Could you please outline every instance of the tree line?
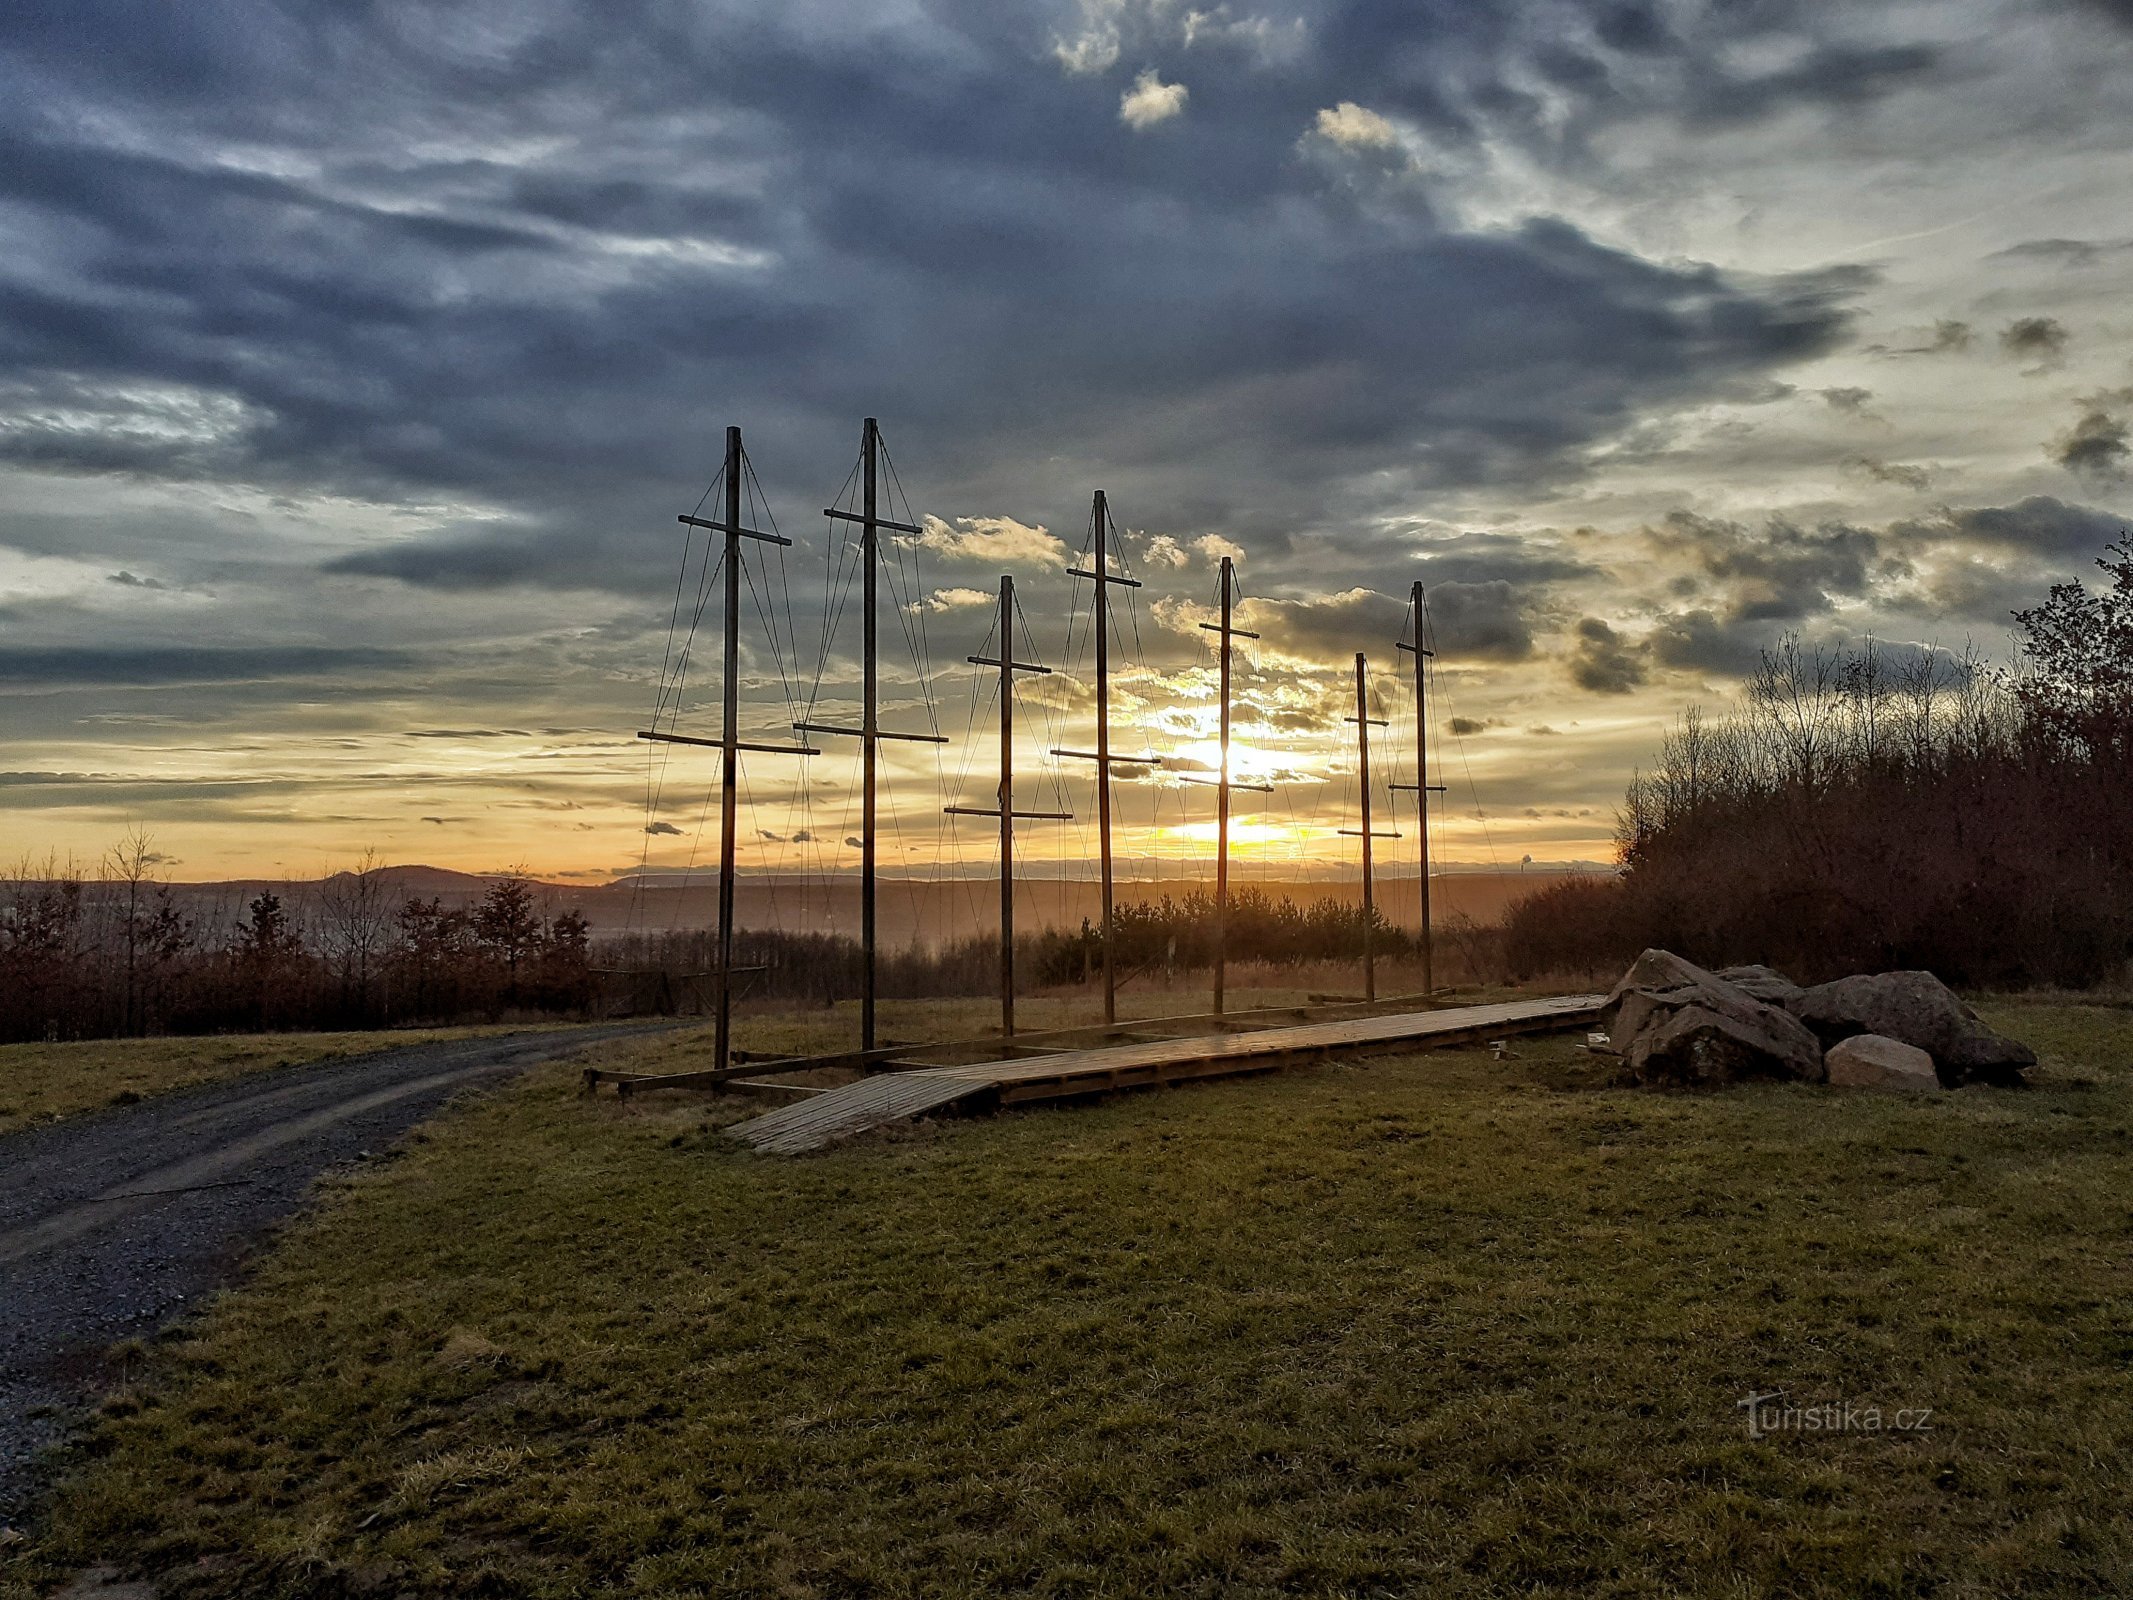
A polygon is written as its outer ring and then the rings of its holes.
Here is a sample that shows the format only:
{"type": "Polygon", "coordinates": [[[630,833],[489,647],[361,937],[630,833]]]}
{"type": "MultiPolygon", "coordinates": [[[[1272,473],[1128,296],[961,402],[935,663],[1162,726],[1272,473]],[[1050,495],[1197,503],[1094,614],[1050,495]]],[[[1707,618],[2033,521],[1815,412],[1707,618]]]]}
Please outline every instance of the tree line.
{"type": "Polygon", "coordinates": [[[1664,739],[1653,765],[1630,784],[1617,820],[1618,875],[1559,883],[1515,905],[1506,918],[1506,950],[1517,973],[1608,977],[1646,946],[1663,946],[1708,965],[1765,961],[1804,981],[1897,968],[1925,968],[1960,986],[2090,986],[2124,977],[2133,955],[2133,794],[2125,780],[2133,750],[2133,545],[2119,543],[2098,560],[2108,585],[2059,584],[2039,606],[2014,613],[2020,644],[2013,664],[1997,668],[1976,655],[1864,645],[1816,650],[1791,637],[1764,655],[1732,712],[1716,719],[1691,710],[1664,739]]]}
{"type": "Polygon", "coordinates": [[[395,898],[387,873],[373,861],[329,879],[301,903],[269,889],[243,903],[241,915],[199,913],[151,875],[155,858],[146,836],[135,831],[90,875],[71,864],[22,862],[0,882],[0,1041],[271,1029],[360,1028],[583,1012],[593,999],[595,982],[587,921],[575,912],[544,914],[537,887],[521,875],[496,880],[471,907],[446,906],[440,899],[395,898]]]}

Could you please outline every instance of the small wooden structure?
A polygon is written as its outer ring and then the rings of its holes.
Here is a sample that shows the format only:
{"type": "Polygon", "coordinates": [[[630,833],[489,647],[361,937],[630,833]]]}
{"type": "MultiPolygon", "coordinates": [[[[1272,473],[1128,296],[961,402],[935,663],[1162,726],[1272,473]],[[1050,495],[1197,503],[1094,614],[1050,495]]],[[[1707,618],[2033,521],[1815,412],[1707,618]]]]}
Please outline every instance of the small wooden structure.
{"type": "Polygon", "coordinates": [[[1122,1090],[1267,1071],[1338,1054],[1435,1047],[1584,1025],[1597,1015],[1604,996],[1589,994],[1149,1041],[956,1066],[930,1067],[874,1077],[818,1092],[725,1131],[766,1154],[800,1154],[884,1125],[934,1112],[991,1109],[1076,1098],[1122,1090]]]}

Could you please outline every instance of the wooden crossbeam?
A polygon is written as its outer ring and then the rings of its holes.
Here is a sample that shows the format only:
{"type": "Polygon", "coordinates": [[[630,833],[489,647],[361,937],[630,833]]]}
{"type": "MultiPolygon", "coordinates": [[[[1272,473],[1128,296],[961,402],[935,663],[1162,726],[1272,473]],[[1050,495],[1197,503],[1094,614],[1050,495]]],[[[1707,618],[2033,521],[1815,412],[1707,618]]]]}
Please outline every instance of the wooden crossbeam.
{"type": "MultiPolygon", "coordinates": [[[[643,740],[717,749],[725,748],[725,740],[640,730],[635,737],[643,740]]],[[[821,754],[819,749],[806,746],[783,745],[736,739],[732,747],[739,751],[806,756],[821,754]]]]}
{"type": "Polygon", "coordinates": [[[869,513],[854,513],[831,508],[823,510],[825,517],[843,521],[870,525],[916,536],[923,534],[924,530],[920,527],[888,519],[869,513]]]}
{"type": "Polygon", "coordinates": [[[931,734],[908,733],[879,730],[870,733],[867,729],[810,722],[797,722],[792,725],[796,731],[871,739],[940,744],[945,746],[949,741],[946,736],[931,734]]]}
{"type": "Polygon", "coordinates": [[[973,655],[965,658],[972,664],[994,667],[1007,671],[1019,671],[1042,675],[1050,675],[1054,670],[1047,666],[973,655]]]}
{"type": "Polygon", "coordinates": [[[791,546],[793,541],[789,538],[744,527],[729,522],[702,518],[682,513],[677,519],[680,523],[780,546],[791,546]]]}
{"type": "Polygon", "coordinates": [[[1133,588],[1144,587],[1141,581],[1118,575],[1071,567],[1066,570],[1067,575],[1101,583],[1133,588]]]}

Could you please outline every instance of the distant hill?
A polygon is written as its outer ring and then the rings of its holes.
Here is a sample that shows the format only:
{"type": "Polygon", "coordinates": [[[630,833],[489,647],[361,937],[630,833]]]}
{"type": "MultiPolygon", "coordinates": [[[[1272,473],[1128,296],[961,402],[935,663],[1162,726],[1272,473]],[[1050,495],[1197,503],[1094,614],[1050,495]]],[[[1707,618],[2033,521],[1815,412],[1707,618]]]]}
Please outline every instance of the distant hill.
{"type": "MultiPolygon", "coordinates": [[[[715,871],[693,875],[659,874],[595,885],[535,881],[550,915],[573,910],[585,916],[597,935],[699,928],[716,924],[717,883],[715,871]]],[[[881,939],[890,946],[939,942],[998,929],[998,893],[993,878],[882,878],[877,894],[881,939]]],[[[742,926],[857,934],[860,916],[860,886],[856,877],[742,876],[736,888],[737,919],[742,926]]],[[[1459,916],[1494,924],[1513,901],[1558,881],[1594,871],[1535,867],[1523,872],[1452,870],[1432,878],[1433,918],[1440,924],[1459,916]]],[[[235,922],[250,899],[272,890],[298,915],[347,872],[321,879],[296,881],[252,878],[168,885],[191,914],[210,922],[235,922]]],[[[1018,929],[1076,925],[1099,915],[1099,894],[1092,867],[1086,877],[1017,879],[1018,929]]],[[[392,902],[435,898],[451,908],[478,902],[496,877],[418,864],[383,868],[392,902]]],[[[1328,899],[1354,903],[1361,897],[1358,878],[1261,878],[1254,867],[1237,870],[1232,888],[1305,903],[1328,899]]],[[[1121,903],[1151,902],[1213,889],[1212,879],[1180,876],[1119,882],[1116,892],[1121,903]]],[[[1378,878],[1375,899],[1389,920],[1412,927],[1418,920],[1417,881],[1412,873],[1378,878]]]]}

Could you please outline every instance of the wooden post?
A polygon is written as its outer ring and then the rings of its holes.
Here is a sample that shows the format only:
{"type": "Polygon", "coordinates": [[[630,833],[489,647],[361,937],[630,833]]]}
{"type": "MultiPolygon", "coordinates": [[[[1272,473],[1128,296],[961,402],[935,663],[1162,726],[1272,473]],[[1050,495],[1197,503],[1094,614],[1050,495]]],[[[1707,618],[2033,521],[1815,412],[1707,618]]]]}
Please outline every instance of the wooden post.
{"type": "Polygon", "coordinates": [[[1219,753],[1218,792],[1218,839],[1216,929],[1212,1008],[1217,1016],[1224,1012],[1226,981],[1226,943],[1229,879],[1230,782],[1232,653],[1231,640],[1233,605],[1233,559],[1224,555],[1220,562],[1219,753]]]}
{"type": "Polygon", "coordinates": [[[1355,658],[1355,672],[1359,750],[1359,776],[1362,885],[1364,996],[1366,1002],[1375,1002],[1374,959],[1374,905],[1366,661],[1364,654],[1358,653],[1355,658]]]}
{"type": "Polygon", "coordinates": [[[1106,529],[1109,519],[1106,492],[1098,488],[1093,495],[1093,567],[1098,576],[1094,586],[1095,657],[1097,682],[1096,716],[1102,960],[1103,972],[1103,1018],[1106,1023],[1116,1022],[1116,991],[1113,934],[1113,877],[1112,798],[1108,705],[1108,619],[1106,529]]]}
{"type": "Polygon", "coordinates": [[[1233,557],[1225,556],[1220,559],[1219,623],[1200,623],[1201,628],[1219,635],[1219,721],[1218,822],[1214,967],[1212,1013],[1220,1017],[1225,1008],[1230,817],[1232,788],[1245,787],[1267,792],[1270,785],[1234,785],[1230,770],[1232,658],[1234,638],[1258,638],[1256,633],[1233,627],[1234,575],[1233,557]]]}
{"type": "Polygon", "coordinates": [[[863,421],[861,448],[861,511],[857,514],[830,509],[823,514],[834,520],[859,523],[861,531],[862,566],[862,717],[858,728],[810,722],[795,723],[801,731],[858,737],[862,750],[861,889],[862,986],[860,1000],[862,1050],[875,1049],[878,990],[877,905],[879,746],[884,739],[945,744],[943,736],[888,733],[880,729],[878,710],[878,570],[879,532],[883,527],[917,536],[919,528],[880,517],[878,509],[878,471],[881,448],[878,421],[870,416],[863,421]]]}
{"type": "Polygon", "coordinates": [[[789,546],[791,539],[742,527],[740,520],[742,476],[746,469],[740,427],[729,426],[726,433],[724,519],[717,521],[682,514],[679,522],[724,534],[724,636],[722,650],[722,730],[717,741],[656,730],[639,731],[639,739],[720,749],[721,786],[718,910],[718,963],[715,980],[714,1070],[723,1070],[730,1058],[736,871],[736,838],[739,752],[743,749],[778,754],[815,755],[815,748],[741,740],[738,731],[738,653],[742,539],[789,546]]]}
{"type": "Polygon", "coordinates": [[[1360,835],[1362,878],[1362,953],[1365,1003],[1376,1000],[1374,965],[1374,927],[1373,838],[1380,837],[1398,838],[1397,832],[1375,832],[1371,825],[1371,782],[1369,760],[1369,727],[1386,725],[1384,720],[1369,717],[1366,656],[1358,652],[1354,659],[1357,714],[1347,719],[1358,725],[1360,830],[1339,830],[1360,835]]]}
{"type": "Polygon", "coordinates": [[[1114,866],[1112,828],[1113,802],[1108,706],[1109,586],[1140,588],[1138,580],[1110,573],[1106,539],[1110,521],[1106,491],[1099,489],[1094,494],[1092,507],[1093,561],[1091,569],[1068,568],[1069,576],[1091,579],[1096,587],[1091,612],[1096,644],[1096,750],[1088,751],[1054,748],[1053,755],[1093,761],[1097,766],[1103,967],[1103,1015],[1106,1023],[1116,1021],[1116,969],[1114,935],[1114,866]]]}
{"type": "Polygon", "coordinates": [[[1427,766],[1428,725],[1426,664],[1434,655],[1425,642],[1425,586],[1418,581],[1411,586],[1411,605],[1415,637],[1413,642],[1398,641],[1396,648],[1413,653],[1416,724],[1416,782],[1411,785],[1394,783],[1389,786],[1394,791],[1411,790],[1417,794],[1419,843],[1420,937],[1424,995],[1434,992],[1429,817],[1429,795],[1444,792],[1441,785],[1430,785],[1427,766]]]}
{"type": "Polygon", "coordinates": [[[1015,811],[1013,804],[1013,674],[1018,671],[1049,675],[1050,667],[1016,661],[1013,655],[1013,583],[1010,575],[1001,576],[998,625],[1000,654],[996,657],[969,656],[971,664],[998,667],[1000,701],[998,807],[990,808],[946,806],[945,814],[996,816],[1000,827],[1001,948],[1000,969],[1003,1037],[1014,1034],[1013,822],[1017,819],[1072,820],[1072,812],[1015,811]]]}
{"type": "Polygon", "coordinates": [[[877,963],[876,958],[876,846],[878,738],[877,581],[877,480],[879,436],[876,418],[866,417],[862,429],[863,695],[862,722],[862,860],[861,907],[863,962],[861,1005],[861,1049],[870,1050],[876,1046],[877,963]]]}
{"type": "Polygon", "coordinates": [[[738,777],[738,646],[740,611],[741,565],[740,521],[743,462],[741,431],[737,425],[727,428],[725,458],[724,613],[721,758],[721,826],[718,904],[718,981],[714,1052],[715,1067],[726,1067],[730,1057],[735,896],[738,777]]]}
{"type": "Polygon", "coordinates": [[[999,661],[1000,734],[998,800],[1000,831],[1000,970],[1003,1037],[1014,1034],[1013,755],[1013,726],[1012,635],[1013,587],[1010,575],[1002,575],[1000,582],[1000,629],[1001,651],[999,661]]]}

